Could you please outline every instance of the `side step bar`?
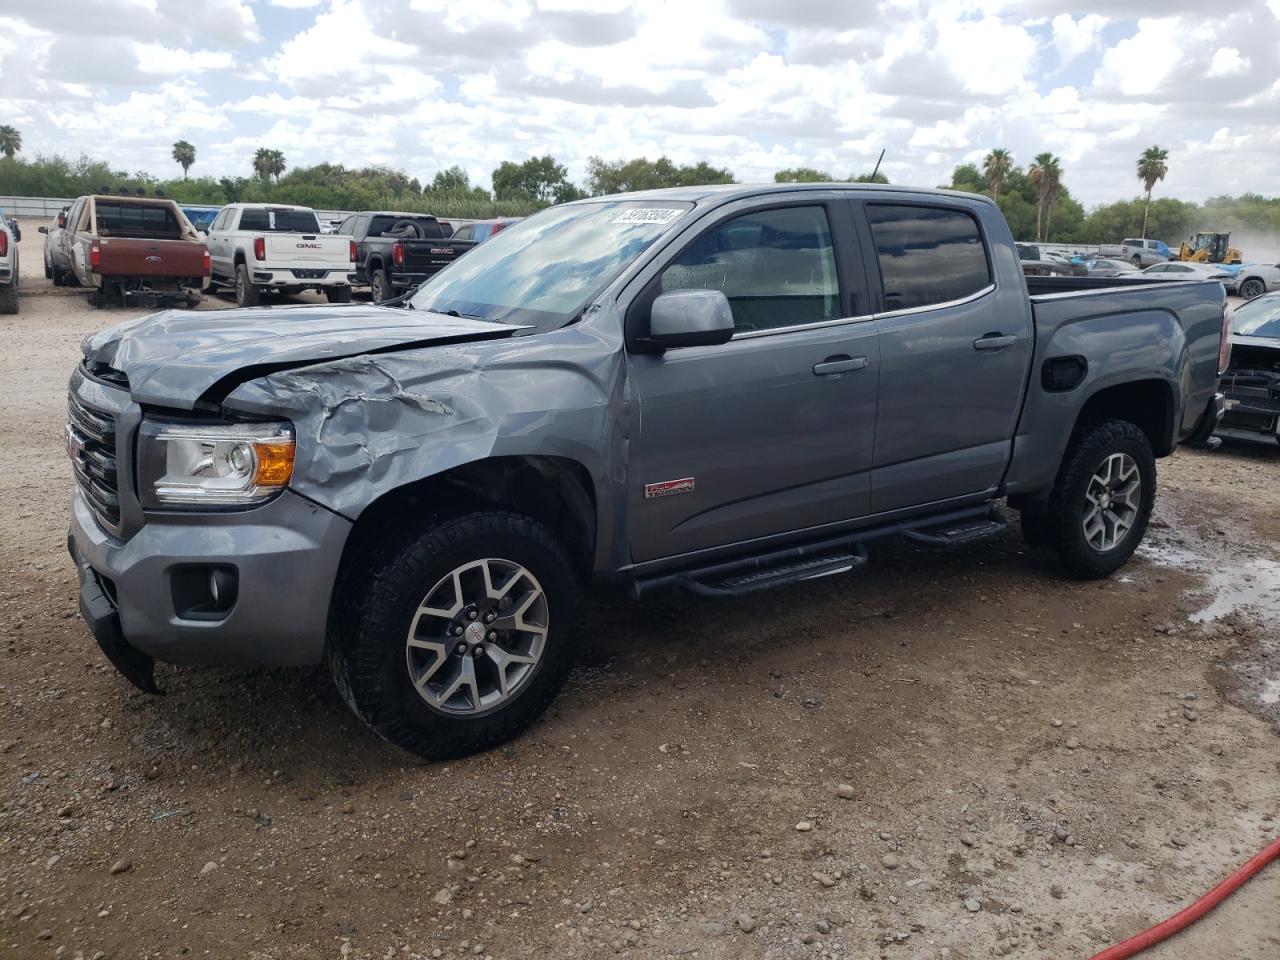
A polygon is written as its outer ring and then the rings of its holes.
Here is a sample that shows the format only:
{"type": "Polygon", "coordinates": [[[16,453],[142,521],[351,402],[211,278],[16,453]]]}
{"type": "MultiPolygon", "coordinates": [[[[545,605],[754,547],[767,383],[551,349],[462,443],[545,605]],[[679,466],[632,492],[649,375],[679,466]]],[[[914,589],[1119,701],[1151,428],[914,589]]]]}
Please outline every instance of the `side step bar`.
{"type": "Polygon", "coordinates": [[[678,571],[637,578],[632,585],[633,598],[638,599],[671,588],[679,588],[698,596],[713,598],[742,596],[780,586],[847,572],[865,565],[868,560],[866,542],[899,535],[915,543],[932,546],[956,546],[999,534],[1008,526],[996,507],[990,504],[938,516],[922,518],[861,530],[770,551],[678,571]]]}

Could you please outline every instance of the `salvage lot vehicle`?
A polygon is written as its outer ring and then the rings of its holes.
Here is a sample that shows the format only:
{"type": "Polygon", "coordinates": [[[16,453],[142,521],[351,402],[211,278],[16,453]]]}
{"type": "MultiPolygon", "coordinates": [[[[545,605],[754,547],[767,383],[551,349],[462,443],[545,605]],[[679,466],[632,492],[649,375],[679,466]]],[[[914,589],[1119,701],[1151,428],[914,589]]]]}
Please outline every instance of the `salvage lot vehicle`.
{"type": "Polygon", "coordinates": [[[8,220],[4,214],[0,212],[0,314],[13,314],[18,312],[19,304],[19,282],[20,276],[18,251],[17,247],[21,237],[21,232],[16,222],[8,220]]]}
{"type": "Polygon", "coordinates": [[[351,236],[355,243],[355,284],[369,286],[375,303],[389,300],[414,287],[470,250],[476,244],[466,239],[453,239],[436,218],[425,214],[386,212],[364,212],[348,216],[338,228],[338,233],[351,236]]]}
{"type": "Polygon", "coordinates": [[[481,243],[524,218],[497,218],[490,220],[479,220],[470,222],[458,228],[453,235],[456,239],[474,240],[481,243]]]}
{"type": "Polygon", "coordinates": [[[331,303],[350,302],[354,278],[355,242],[348,236],[322,234],[317,216],[311,208],[290,205],[236,203],[224,207],[213,220],[207,236],[211,258],[210,286],[231,285],[239,307],[256,306],[266,290],[292,296],[308,288],[325,294],[331,303]]]}
{"type": "Polygon", "coordinates": [[[58,213],[53,229],[41,227],[46,236],[46,266],[55,283],[91,287],[90,303],[99,307],[114,303],[143,306],[177,303],[193,305],[200,300],[200,290],[209,274],[209,254],[199,235],[174,201],[166,199],[90,194],[73,201],[67,213],[58,213]]]}
{"type": "Polygon", "coordinates": [[[1228,294],[1235,294],[1237,281],[1234,272],[1217,264],[1172,262],[1153,265],[1142,271],[1143,276],[1161,280],[1216,280],[1222,283],[1228,294]]]}
{"type": "Polygon", "coordinates": [[[1155,493],[1156,460],[1220,413],[1227,313],[1222,286],[1023,277],[1009,227],[988,198],[881,186],[785,185],[677,189],[580,201],[540,212],[425,282],[399,309],[363,305],[190,315],[164,312],[90,336],[70,383],[68,444],[76,474],[69,545],[81,577],[81,609],[105,655],[138,687],[155,693],[154,658],[181,663],[329,663],[338,689],[357,714],[386,739],[428,758],[465,754],[506,740],[534,720],[554,697],[573,660],[572,622],[580,588],[591,580],[626,585],[637,597],[676,586],[707,597],[735,596],[850,570],[867,561],[866,544],[891,535],[951,547],[1001,532],[1000,499],[1020,510],[1027,539],[1054,549],[1072,574],[1100,578],[1124,564],[1144,535],[1155,493]],[[281,597],[309,598],[281,617],[281,597]]]}
{"type": "Polygon", "coordinates": [[[1252,300],[1267,293],[1280,290],[1280,266],[1275,266],[1260,264],[1245,264],[1231,268],[1235,271],[1233,285],[1241,297],[1247,300],[1252,300]]]}
{"type": "Polygon", "coordinates": [[[1109,259],[1117,259],[1129,261],[1134,267],[1144,267],[1169,261],[1174,256],[1171,250],[1163,241],[1140,238],[1122,240],[1120,244],[1104,244],[1099,247],[1098,256],[1109,259]]]}
{"type": "Polygon", "coordinates": [[[1238,307],[1233,313],[1230,362],[1221,383],[1228,405],[1218,432],[1227,435],[1245,435],[1253,439],[1264,437],[1280,442],[1280,292],[1260,297],[1238,307]]]}
{"type": "Polygon", "coordinates": [[[1088,277],[1113,278],[1135,275],[1139,272],[1136,267],[1126,260],[1103,258],[1094,258],[1085,261],[1086,272],[1088,277]]]}

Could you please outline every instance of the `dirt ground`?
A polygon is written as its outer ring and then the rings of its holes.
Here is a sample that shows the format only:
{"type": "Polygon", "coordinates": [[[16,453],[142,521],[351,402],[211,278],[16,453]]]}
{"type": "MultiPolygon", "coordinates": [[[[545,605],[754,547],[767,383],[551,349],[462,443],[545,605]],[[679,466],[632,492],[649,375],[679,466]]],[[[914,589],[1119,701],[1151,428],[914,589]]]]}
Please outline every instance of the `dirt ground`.
{"type": "MultiPolygon", "coordinates": [[[[107,666],[77,615],[75,577],[64,547],[70,475],[61,447],[65,385],[84,334],[134,314],[90,310],[79,292],[52,288],[41,274],[40,235],[28,224],[21,315],[1,318],[0,431],[0,632],[0,958],[598,958],[888,958],[1085,957],[1177,911],[1280,832],[1280,448],[1231,443],[1214,452],[1182,451],[1162,462],[1156,519],[1143,552],[1110,581],[1065,581],[1049,559],[1023,548],[1015,523],[1003,537],[955,552],[881,549],[865,572],[727,603],[675,596],[637,606],[608,596],[593,601],[584,619],[582,662],[547,718],[506,748],[450,765],[422,763],[371,737],[342,706],[323,670],[238,672],[160,667],[163,699],[139,694],[107,666]]],[[[1191,931],[1148,954],[1157,960],[1280,957],[1280,865],[1274,865],[1191,931]]]]}

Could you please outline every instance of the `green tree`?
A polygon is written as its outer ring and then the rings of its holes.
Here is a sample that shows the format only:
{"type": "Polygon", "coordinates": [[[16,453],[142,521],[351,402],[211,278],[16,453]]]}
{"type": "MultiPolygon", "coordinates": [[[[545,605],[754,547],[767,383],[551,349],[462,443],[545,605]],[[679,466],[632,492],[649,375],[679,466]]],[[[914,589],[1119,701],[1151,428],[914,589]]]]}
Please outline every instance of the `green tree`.
{"type": "Polygon", "coordinates": [[[179,140],[173,144],[172,157],[183,169],[183,179],[187,180],[189,168],[196,162],[196,148],[186,140],[179,140]]]}
{"type": "Polygon", "coordinates": [[[985,157],[983,163],[983,171],[986,185],[991,191],[991,195],[998,205],[1000,192],[1005,180],[1013,168],[1013,155],[1005,148],[994,148],[985,157]]]}
{"type": "Polygon", "coordinates": [[[774,174],[774,182],[779,183],[810,183],[833,182],[833,178],[829,173],[812,168],[804,167],[781,169],[774,174]]]}
{"type": "Polygon", "coordinates": [[[1036,241],[1040,242],[1045,238],[1042,229],[1042,221],[1046,213],[1050,212],[1052,203],[1061,187],[1061,161],[1050,153],[1046,152],[1037,155],[1027,173],[1027,178],[1036,191],[1037,197],[1036,241]]]}
{"type": "Polygon", "coordinates": [[[12,159],[16,153],[21,151],[22,145],[22,138],[20,132],[11,125],[0,125],[0,152],[7,158],[12,159]]]}
{"type": "Polygon", "coordinates": [[[587,194],[597,196],[652,189],[734,182],[733,174],[730,170],[713,167],[704,161],[691,165],[678,165],[663,155],[653,162],[644,157],[621,161],[606,161],[599,157],[591,157],[588,162],[587,194]]]}
{"type": "Polygon", "coordinates": [[[457,164],[447,169],[437,172],[429,188],[433,191],[444,193],[466,193],[470,191],[471,187],[468,173],[457,164]]]}
{"type": "Polygon", "coordinates": [[[890,184],[890,182],[886,175],[878,171],[870,173],[864,173],[849,177],[851,182],[860,183],[890,184]]]}
{"type": "Polygon", "coordinates": [[[532,157],[519,164],[506,160],[491,174],[495,199],[529,199],[540,204],[560,203],[579,197],[579,192],[568,179],[567,169],[550,155],[532,157]]]}
{"type": "Polygon", "coordinates": [[[983,193],[986,188],[986,182],[982,174],[974,164],[963,164],[954,169],[951,182],[946,188],[960,191],[974,193],[983,193]]]}
{"type": "Polygon", "coordinates": [[[1146,201],[1141,236],[1145,240],[1148,223],[1152,192],[1155,184],[1166,176],[1168,169],[1167,165],[1168,151],[1160,148],[1157,144],[1145,149],[1137,161],[1137,176],[1143,183],[1146,193],[1146,201]]]}

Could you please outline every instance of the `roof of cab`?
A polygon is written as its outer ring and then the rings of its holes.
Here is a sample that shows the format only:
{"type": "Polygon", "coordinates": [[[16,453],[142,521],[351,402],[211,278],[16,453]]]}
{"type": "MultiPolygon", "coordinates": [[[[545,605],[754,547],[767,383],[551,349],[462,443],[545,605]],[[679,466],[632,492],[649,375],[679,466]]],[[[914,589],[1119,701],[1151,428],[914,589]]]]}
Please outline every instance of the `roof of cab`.
{"type": "Polygon", "coordinates": [[[788,183],[722,184],[667,188],[599,196],[573,202],[582,203],[622,200],[641,200],[648,201],[663,200],[693,202],[708,200],[727,202],[738,199],[774,194],[804,192],[831,192],[909,194],[924,196],[943,196],[992,203],[991,199],[983,195],[943,189],[905,186],[888,184],[845,182],[825,182],[821,183],[788,183]]]}

